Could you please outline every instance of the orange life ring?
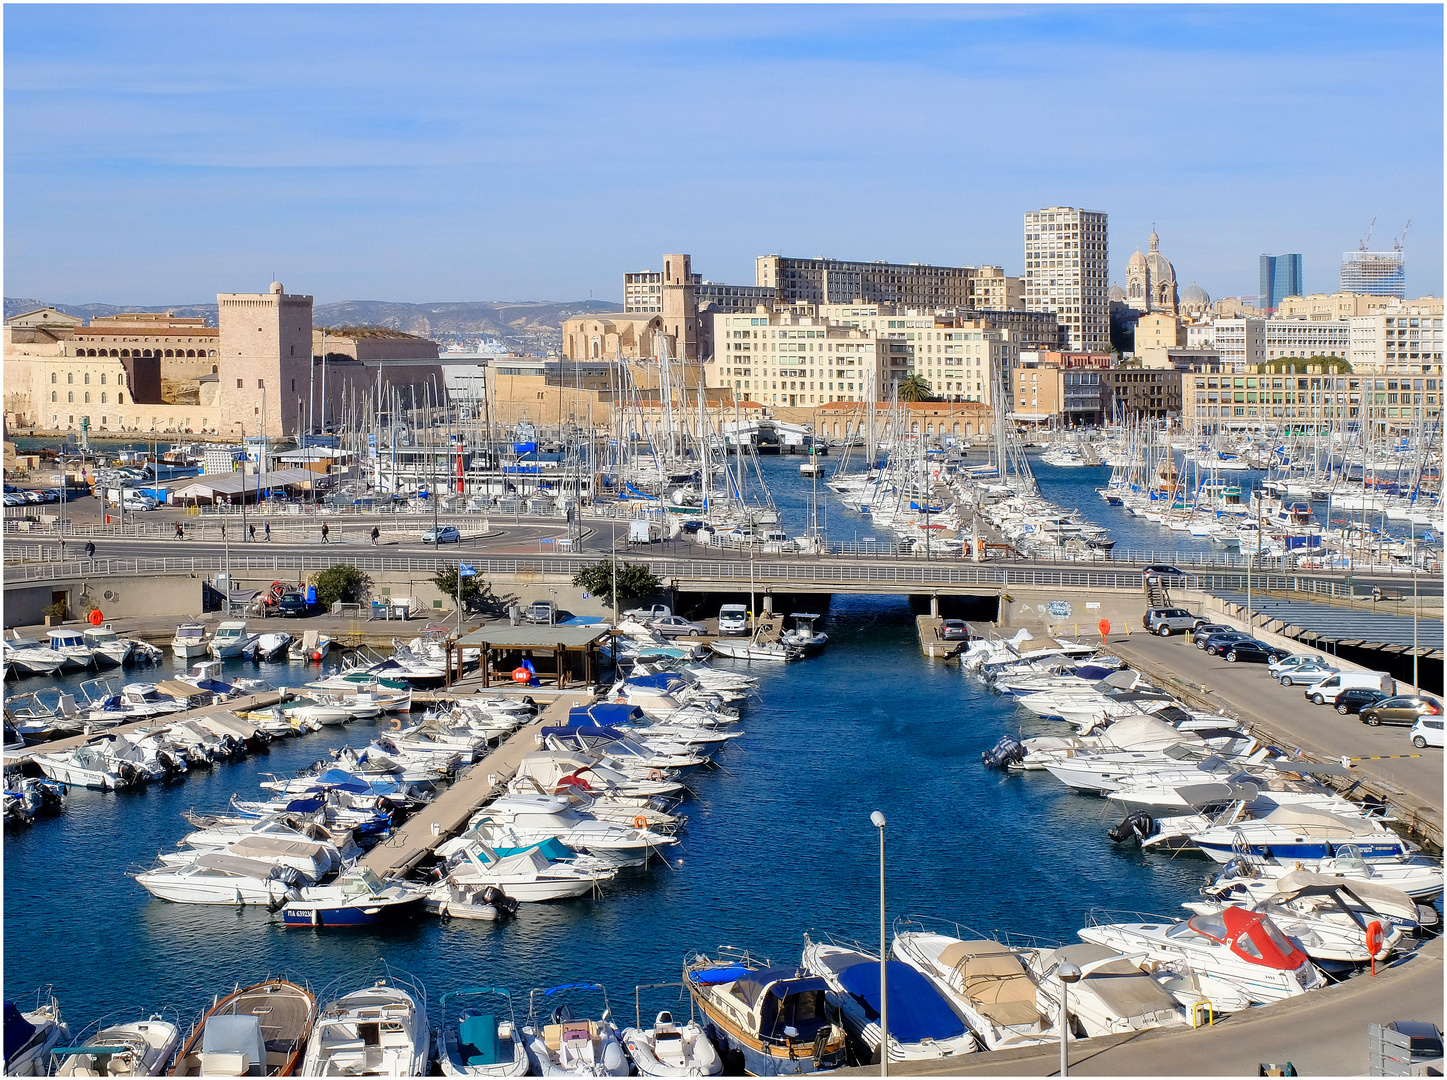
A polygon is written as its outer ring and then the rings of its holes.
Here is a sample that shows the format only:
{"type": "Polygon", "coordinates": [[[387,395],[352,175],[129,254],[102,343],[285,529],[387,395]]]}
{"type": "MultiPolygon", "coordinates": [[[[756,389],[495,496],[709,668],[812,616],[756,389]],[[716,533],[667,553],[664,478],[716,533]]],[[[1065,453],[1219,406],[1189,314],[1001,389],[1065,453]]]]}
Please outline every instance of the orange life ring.
{"type": "Polygon", "coordinates": [[[522,667],[518,667],[512,671],[511,676],[514,682],[525,685],[529,683],[532,677],[532,673],[526,668],[522,667]]]}
{"type": "Polygon", "coordinates": [[[1365,944],[1370,956],[1375,958],[1382,952],[1384,940],[1384,933],[1382,925],[1379,921],[1373,920],[1367,924],[1365,931],[1365,944]]]}
{"type": "Polygon", "coordinates": [[[646,830],[648,823],[647,818],[642,814],[634,816],[633,823],[635,829],[642,830],[646,830]]]}
{"type": "Polygon", "coordinates": [[[653,781],[663,781],[663,775],[659,769],[651,769],[648,775],[648,778],[653,781]]]}
{"type": "Polygon", "coordinates": [[[92,610],[88,616],[88,620],[92,626],[99,627],[104,621],[104,617],[102,611],[98,608],[92,610]]]}

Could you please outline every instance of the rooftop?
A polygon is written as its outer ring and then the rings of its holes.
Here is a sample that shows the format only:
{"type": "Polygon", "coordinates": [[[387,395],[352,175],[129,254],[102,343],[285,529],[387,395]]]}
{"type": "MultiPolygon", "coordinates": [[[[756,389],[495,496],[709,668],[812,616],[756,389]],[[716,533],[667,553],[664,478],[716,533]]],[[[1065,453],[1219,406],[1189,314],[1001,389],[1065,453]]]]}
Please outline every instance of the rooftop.
{"type": "Polygon", "coordinates": [[[552,649],[560,645],[570,649],[582,649],[598,641],[610,633],[610,628],[605,624],[588,624],[577,626],[570,625],[536,626],[493,626],[483,627],[464,636],[458,642],[461,646],[513,649],[552,649]]]}

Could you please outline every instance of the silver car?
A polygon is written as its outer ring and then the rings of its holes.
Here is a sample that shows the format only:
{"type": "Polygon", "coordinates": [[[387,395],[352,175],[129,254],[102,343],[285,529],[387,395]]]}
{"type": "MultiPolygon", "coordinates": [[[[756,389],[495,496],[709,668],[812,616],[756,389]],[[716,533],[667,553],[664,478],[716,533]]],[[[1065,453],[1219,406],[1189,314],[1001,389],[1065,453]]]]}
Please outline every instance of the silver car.
{"type": "Polygon", "coordinates": [[[666,637],[678,637],[683,636],[698,637],[709,633],[708,629],[704,624],[692,621],[677,615],[673,615],[651,621],[647,625],[650,629],[666,637]]]}

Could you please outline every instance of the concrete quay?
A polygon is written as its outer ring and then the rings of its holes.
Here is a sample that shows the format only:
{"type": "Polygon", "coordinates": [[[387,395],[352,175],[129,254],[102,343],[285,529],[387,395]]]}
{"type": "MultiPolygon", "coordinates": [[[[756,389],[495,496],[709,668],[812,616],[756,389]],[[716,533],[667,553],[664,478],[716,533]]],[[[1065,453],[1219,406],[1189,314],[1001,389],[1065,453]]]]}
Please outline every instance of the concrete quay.
{"type": "MultiPolygon", "coordinates": [[[[1368,1075],[1367,1024],[1395,1020],[1420,1020],[1443,1024],[1443,939],[1439,937],[1371,977],[1366,975],[1267,1006],[1251,1008],[1208,1027],[1160,1029],[1070,1042],[1068,1063],[1070,1074],[1100,1076],[1256,1076],[1263,1064],[1293,1065],[1299,1075],[1368,1075]]],[[[1060,1056],[1058,1043],[930,1061],[891,1062],[892,1075],[931,1076],[1058,1076],[1060,1056]]],[[[878,1076],[878,1067],[839,1070],[839,1075],[878,1076]]]]}

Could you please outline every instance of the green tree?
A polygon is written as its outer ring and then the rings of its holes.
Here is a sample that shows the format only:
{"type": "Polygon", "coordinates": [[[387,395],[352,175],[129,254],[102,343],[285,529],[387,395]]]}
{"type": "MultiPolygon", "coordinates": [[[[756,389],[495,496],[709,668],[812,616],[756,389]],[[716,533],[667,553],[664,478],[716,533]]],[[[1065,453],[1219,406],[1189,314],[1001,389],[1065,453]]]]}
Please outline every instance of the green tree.
{"type": "MultiPolygon", "coordinates": [[[[652,598],[660,589],[662,582],[644,564],[631,564],[619,561],[615,567],[619,604],[645,601],[652,598]]],[[[583,568],[573,577],[573,584],[586,590],[605,604],[610,605],[614,602],[613,591],[615,577],[614,560],[609,559],[583,568]]]]}
{"type": "Polygon", "coordinates": [[[328,611],[335,602],[360,603],[368,599],[373,583],[369,575],[354,566],[339,564],[311,575],[311,583],[316,587],[318,603],[328,611]]]}
{"type": "Polygon", "coordinates": [[[898,396],[901,401],[912,402],[925,402],[935,400],[931,385],[916,373],[912,373],[903,380],[898,383],[898,396]]]}
{"type": "MultiPolygon", "coordinates": [[[[485,582],[479,574],[462,576],[461,583],[461,602],[465,612],[494,611],[500,606],[489,584],[485,582]]],[[[440,569],[434,574],[432,580],[438,591],[449,597],[458,598],[458,570],[456,566],[440,569]]]]}

